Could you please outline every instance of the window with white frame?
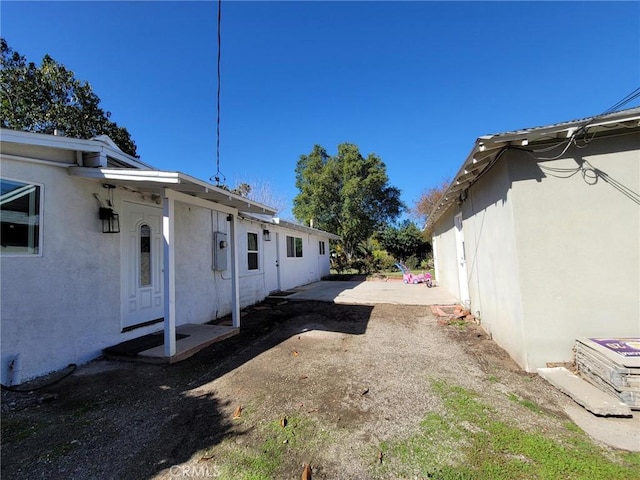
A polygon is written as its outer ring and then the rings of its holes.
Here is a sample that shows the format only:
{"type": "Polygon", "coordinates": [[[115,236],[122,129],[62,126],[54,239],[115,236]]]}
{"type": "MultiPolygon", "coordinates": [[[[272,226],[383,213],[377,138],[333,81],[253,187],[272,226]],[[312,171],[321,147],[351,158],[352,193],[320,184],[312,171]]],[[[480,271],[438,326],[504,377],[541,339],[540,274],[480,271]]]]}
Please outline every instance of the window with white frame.
{"type": "Polygon", "coordinates": [[[323,241],[319,241],[319,254],[321,255],[325,255],[326,253],[326,249],[325,242],[323,241]]]}
{"type": "Polygon", "coordinates": [[[0,250],[1,254],[34,255],[39,255],[41,250],[40,213],[42,209],[41,202],[41,186],[2,178],[0,182],[0,221],[1,225],[0,250]]]}
{"type": "Polygon", "coordinates": [[[259,270],[259,262],[258,239],[258,234],[249,232],[247,235],[247,244],[248,266],[248,270],[259,270]]]}
{"type": "Polygon", "coordinates": [[[303,247],[302,238],[298,237],[286,236],[287,252],[287,257],[303,257],[303,247]]]}

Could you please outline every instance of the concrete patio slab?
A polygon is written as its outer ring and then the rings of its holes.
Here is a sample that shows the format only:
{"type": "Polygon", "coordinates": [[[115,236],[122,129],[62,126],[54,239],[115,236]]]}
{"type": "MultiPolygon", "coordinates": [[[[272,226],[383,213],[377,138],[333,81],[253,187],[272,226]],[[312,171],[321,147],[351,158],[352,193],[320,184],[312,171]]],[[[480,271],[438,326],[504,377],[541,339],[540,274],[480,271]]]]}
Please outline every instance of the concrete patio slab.
{"type": "Polygon", "coordinates": [[[457,304],[459,299],[442,287],[435,286],[429,289],[425,284],[405,284],[399,281],[319,281],[295,289],[295,293],[287,296],[286,300],[312,300],[330,302],[341,304],[356,304],[367,305],[384,304],[407,305],[442,305],[457,304]]]}
{"type": "Polygon", "coordinates": [[[168,358],[164,356],[164,345],[159,346],[143,351],[138,354],[138,358],[145,361],[168,363],[176,363],[192,356],[201,350],[215,343],[235,335],[239,333],[239,329],[230,326],[214,325],[185,324],[176,327],[176,333],[186,335],[186,338],[181,338],[176,341],[176,354],[168,358]]]}

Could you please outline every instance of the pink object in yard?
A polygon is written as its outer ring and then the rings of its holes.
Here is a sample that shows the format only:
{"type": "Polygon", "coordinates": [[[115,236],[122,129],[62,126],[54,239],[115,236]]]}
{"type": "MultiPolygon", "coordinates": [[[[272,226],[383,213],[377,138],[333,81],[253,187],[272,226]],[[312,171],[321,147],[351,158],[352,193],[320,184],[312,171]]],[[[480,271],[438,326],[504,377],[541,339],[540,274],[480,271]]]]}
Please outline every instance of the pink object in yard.
{"type": "Polygon", "coordinates": [[[400,263],[394,264],[402,271],[403,275],[403,283],[408,284],[414,284],[425,283],[430,289],[433,285],[431,275],[428,273],[412,274],[408,268],[404,264],[400,263]]]}

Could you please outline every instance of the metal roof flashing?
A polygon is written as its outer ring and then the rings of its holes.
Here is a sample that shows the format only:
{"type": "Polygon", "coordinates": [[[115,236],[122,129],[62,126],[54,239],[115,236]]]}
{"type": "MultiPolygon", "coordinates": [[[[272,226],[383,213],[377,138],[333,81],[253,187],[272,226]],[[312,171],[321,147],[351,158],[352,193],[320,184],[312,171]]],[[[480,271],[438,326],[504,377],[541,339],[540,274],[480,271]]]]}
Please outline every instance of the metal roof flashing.
{"type": "Polygon", "coordinates": [[[569,141],[582,130],[590,135],[595,135],[599,133],[614,134],[622,128],[628,132],[629,128],[640,129],[640,106],[606,115],[602,115],[544,126],[481,136],[477,138],[471,151],[461,166],[453,180],[428,217],[425,229],[431,228],[444,213],[455,203],[460,203],[466,196],[466,190],[489,168],[498,161],[502,153],[510,148],[524,149],[534,144],[545,144],[565,140],[569,141]]]}

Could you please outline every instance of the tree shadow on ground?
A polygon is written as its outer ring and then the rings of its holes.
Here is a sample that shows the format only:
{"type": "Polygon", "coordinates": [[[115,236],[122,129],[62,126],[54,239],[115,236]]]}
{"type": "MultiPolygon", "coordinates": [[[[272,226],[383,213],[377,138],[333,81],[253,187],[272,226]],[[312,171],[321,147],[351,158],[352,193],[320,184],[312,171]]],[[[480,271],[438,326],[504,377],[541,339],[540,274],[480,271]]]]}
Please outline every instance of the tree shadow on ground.
{"type": "Polygon", "coordinates": [[[227,413],[230,407],[211,391],[196,397],[192,391],[222,376],[295,335],[307,330],[322,330],[357,335],[365,333],[373,307],[315,302],[285,302],[277,299],[248,308],[239,334],[209,347],[189,359],[173,365],[156,365],[98,360],[53,386],[31,395],[3,391],[2,458],[1,476],[13,478],[28,472],[30,477],[104,478],[133,479],[149,478],[161,473],[183,477],[188,473],[211,476],[206,458],[202,458],[202,468],[189,472],[181,471],[181,464],[192,460],[194,454],[211,448],[230,436],[239,437],[247,433],[235,425],[227,413]]]}

